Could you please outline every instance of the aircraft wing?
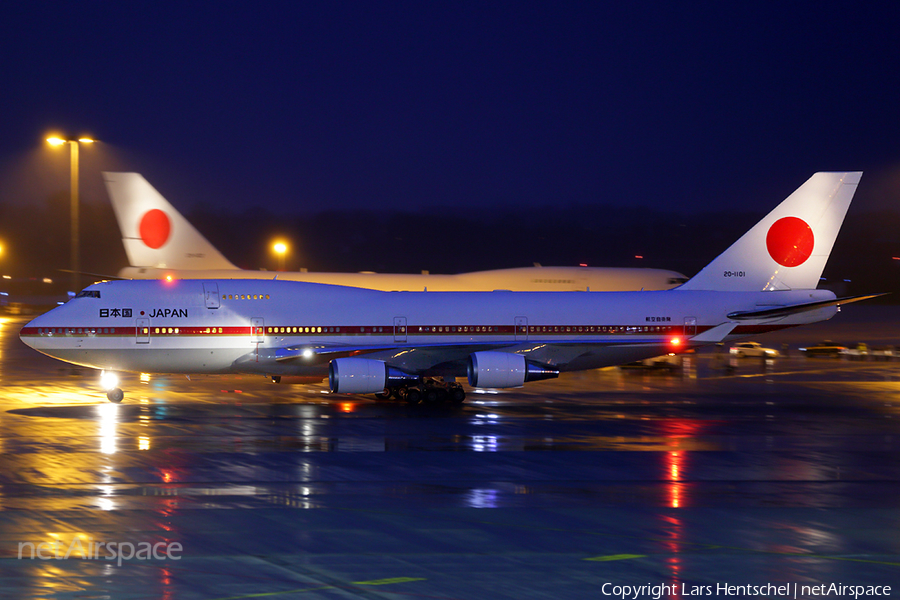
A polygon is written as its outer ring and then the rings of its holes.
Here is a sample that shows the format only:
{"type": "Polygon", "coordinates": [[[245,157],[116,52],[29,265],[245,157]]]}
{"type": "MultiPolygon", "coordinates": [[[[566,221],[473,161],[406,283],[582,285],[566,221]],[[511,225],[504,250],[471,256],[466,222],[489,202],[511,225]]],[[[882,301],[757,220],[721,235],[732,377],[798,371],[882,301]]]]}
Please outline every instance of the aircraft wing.
{"type": "Polygon", "coordinates": [[[499,342],[494,344],[457,343],[399,346],[395,344],[382,346],[324,345],[292,346],[265,350],[259,349],[259,356],[275,360],[278,364],[295,366],[300,369],[313,368],[319,364],[325,370],[331,360],[347,357],[362,357],[385,362],[391,366],[411,374],[433,375],[438,364],[446,367],[438,370],[444,375],[447,370],[446,365],[456,365],[458,370],[465,371],[465,363],[470,354],[478,351],[502,349],[507,352],[524,353],[530,352],[536,344],[509,342],[499,342]]]}
{"type": "MultiPolygon", "coordinates": [[[[317,344],[284,346],[276,348],[261,348],[247,356],[246,360],[273,362],[285,369],[297,368],[297,372],[326,371],[330,360],[348,357],[358,357],[381,361],[408,374],[431,376],[464,376],[469,356],[476,352],[497,351],[521,355],[533,362],[544,366],[566,370],[583,358],[610,355],[608,365],[621,364],[623,351],[629,359],[634,355],[634,360],[674,351],[671,337],[662,336],[655,345],[645,340],[632,340],[626,337],[601,344],[570,340],[514,341],[499,341],[492,343],[449,343],[418,345],[413,344],[403,345],[366,346],[317,344]]],[[[682,350],[690,347],[693,340],[699,345],[722,340],[737,325],[726,323],[723,331],[720,326],[688,339],[686,344],[676,348],[682,350]]]]}

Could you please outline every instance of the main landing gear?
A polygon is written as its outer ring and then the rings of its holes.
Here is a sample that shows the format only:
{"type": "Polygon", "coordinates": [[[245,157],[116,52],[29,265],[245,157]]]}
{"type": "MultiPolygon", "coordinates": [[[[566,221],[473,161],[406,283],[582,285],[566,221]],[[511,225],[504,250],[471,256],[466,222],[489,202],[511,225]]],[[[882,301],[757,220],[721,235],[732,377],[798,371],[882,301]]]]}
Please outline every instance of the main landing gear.
{"type": "Polygon", "coordinates": [[[394,398],[406,402],[412,406],[420,403],[435,404],[443,402],[449,402],[453,404],[461,404],[465,401],[466,393],[460,384],[453,382],[447,382],[437,379],[427,378],[417,385],[387,388],[383,392],[375,394],[376,398],[381,399],[394,398]]]}

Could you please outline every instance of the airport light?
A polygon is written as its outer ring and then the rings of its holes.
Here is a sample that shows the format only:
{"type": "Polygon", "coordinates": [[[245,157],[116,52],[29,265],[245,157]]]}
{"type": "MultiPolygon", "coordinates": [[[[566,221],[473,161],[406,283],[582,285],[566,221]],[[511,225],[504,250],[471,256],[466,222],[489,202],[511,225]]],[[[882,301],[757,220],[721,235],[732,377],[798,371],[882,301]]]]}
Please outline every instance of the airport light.
{"type": "Polygon", "coordinates": [[[115,388],[119,385],[119,380],[117,375],[113,372],[101,371],[100,384],[102,388],[107,391],[111,390],[115,388]]]}
{"type": "Polygon", "coordinates": [[[79,242],[79,182],[78,178],[79,164],[79,144],[84,143],[95,143],[93,139],[86,137],[71,139],[65,139],[54,136],[46,139],[52,146],[60,146],[68,144],[70,148],[70,188],[71,236],[70,256],[72,276],[72,289],[77,292],[79,288],[79,273],[80,269],[79,242]]]}
{"type": "Polygon", "coordinates": [[[278,256],[278,271],[285,271],[285,257],[287,250],[287,245],[283,242],[276,242],[273,246],[273,250],[278,256]]]}

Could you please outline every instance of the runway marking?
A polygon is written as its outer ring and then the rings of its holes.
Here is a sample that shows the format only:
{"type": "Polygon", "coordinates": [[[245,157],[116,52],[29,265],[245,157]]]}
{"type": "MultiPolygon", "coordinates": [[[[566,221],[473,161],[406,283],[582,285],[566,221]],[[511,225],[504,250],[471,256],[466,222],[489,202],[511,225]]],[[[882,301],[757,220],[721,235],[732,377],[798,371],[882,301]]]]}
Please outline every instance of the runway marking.
{"type": "MultiPolygon", "coordinates": [[[[900,562],[881,561],[869,559],[810,553],[763,551],[744,547],[712,544],[697,542],[680,542],[685,546],[689,546],[699,550],[707,550],[718,549],[743,553],[748,555],[777,556],[878,564],[893,566],[900,566],[900,562]]],[[[530,525],[511,524],[487,520],[473,519],[466,519],[461,522],[529,530],[558,532],[571,534],[576,533],[590,536],[614,539],[625,539],[655,542],[671,542],[669,538],[650,536],[641,536],[605,533],[601,532],[549,527],[534,527],[530,525]]],[[[588,558],[581,560],[600,562],[629,559],[650,556],[648,555],[630,555],[624,554],[588,558]]],[[[355,509],[345,508],[341,511],[395,515],[399,514],[389,510],[355,509]]],[[[668,555],[691,554],[688,552],[663,552],[653,554],[654,557],[668,555]]],[[[215,599],[219,600],[231,600],[229,599],[215,599]]]]}
{"type": "MultiPolygon", "coordinates": [[[[274,597],[279,595],[301,593],[331,589],[347,589],[342,586],[326,585],[321,586],[271,592],[267,592],[217,598],[212,600],[242,600],[252,598],[274,597]]],[[[385,585],[428,580],[425,578],[399,577],[376,580],[353,582],[349,585],[385,585]]]]}
{"type": "Polygon", "coordinates": [[[235,596],[224,597],[213,599],[214,600],[240,600],[250,598],[270,597],[280,595],[324,590],[329,589],[336,589],[335,586],[326,585],[316,587],[304,588],[274,592],[260,593],[235,596]]]}
{"type": "Polygon", "coordinates": [[[385,585],[389,584],[410,582],[417,581],[424,581],[428,579],[424,578],[398,577],[396,578],[390,578],[378,580],[354,582],[350,582],[354,585],[385,585]]]}

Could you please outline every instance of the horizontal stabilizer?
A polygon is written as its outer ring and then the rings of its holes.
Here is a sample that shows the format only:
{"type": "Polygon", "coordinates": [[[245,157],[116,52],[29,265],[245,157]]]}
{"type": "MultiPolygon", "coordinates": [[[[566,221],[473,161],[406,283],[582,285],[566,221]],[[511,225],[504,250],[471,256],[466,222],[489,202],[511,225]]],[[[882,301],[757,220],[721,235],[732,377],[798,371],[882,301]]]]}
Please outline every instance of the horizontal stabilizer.
{"type": "Polygon", "coordinates": [[[885,295],[886,294],[875,294],[873,295],[858,296],[839,298],[835,299],[780,307],[756,311],[746,311],[734,312],[727,315],[728,319],[739,320],[751,320],[773,318],[779,318],[798,313],[810,311],[825,307],[842,305],[869,299],[885,295]]]}
{"type": "Polygon", "coordinates": [[[59,272],[74,274],[95,278],[103,280],[114,280],[129,279],[126,277],[122,277],[117,275],[103,274],[81,271],[76,271],[65,269],[58,269],[59,272]]]}

